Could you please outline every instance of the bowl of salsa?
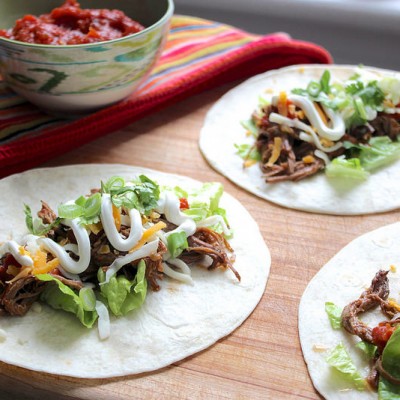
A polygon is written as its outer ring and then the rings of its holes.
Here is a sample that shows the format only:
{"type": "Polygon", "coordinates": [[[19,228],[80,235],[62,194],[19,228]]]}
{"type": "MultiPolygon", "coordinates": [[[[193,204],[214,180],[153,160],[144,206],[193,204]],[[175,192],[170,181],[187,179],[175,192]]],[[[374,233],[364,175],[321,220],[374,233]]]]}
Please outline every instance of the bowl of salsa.
{"type": "Polygon", "coordinates": [[[0,3],[0,74],[8,86],[16,92],[41,108],[67,117],[74,113],[86,113],[115,103],[131,95],[148,76],[159,57],[165,42],[174,8],[172,0],[133,0],[118,2],[106,0],[38,0],[27,2],[23,0],[14,0],[0,3]]]}

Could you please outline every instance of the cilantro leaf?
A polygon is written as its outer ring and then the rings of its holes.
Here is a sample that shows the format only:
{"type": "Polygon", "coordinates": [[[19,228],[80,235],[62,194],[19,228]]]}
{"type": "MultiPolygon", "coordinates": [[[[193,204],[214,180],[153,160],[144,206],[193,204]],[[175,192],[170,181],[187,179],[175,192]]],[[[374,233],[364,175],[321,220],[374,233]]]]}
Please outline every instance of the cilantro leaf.
{"type": "Polygon", "coordinates": [[[382,90],[378,86],[378,84],[376,80],[368,82],[369,83],[365,86],[363,82],[358,80],[348,85],[345,90],[347,93],[353,96],[357,96],[362,99],[363,103],[373,108],[376,108],[381,106],[385,96],[382,90]]]}
{"type": "Polygon", "coordinates": [[[321,91],[322,91],[327,94],[331,93],[330,92],[330,78],[331,76],[329,71],[327,70],[325,70],[320,80],[320,85],[321,91]]]}
{"type": "Polygon", "coordinates": [[[142,214],[148,215],[157,205],[160,194],[160,190],[159,185],[146,176],[141,174],[137,179],[132,182],[129,186],[125,186],[125,181],[120,177],[113,177],[105,183],[102,184],[102,190],[110,194],[112,203],[117,207],[125,207],[129,209],[135,208],[142,214]]]}

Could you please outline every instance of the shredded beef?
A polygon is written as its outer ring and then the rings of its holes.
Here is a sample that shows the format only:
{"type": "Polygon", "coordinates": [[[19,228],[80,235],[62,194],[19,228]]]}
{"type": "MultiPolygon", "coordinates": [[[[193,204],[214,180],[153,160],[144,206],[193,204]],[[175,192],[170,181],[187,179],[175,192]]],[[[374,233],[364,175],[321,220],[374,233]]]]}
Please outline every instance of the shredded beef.
{"type": "Polygon", "coordinates": [[[41,201],[42,206],[41,210],[37,213],[38,217],[42,220],[44,224],[49,224],[53,223],[56,219],[57,217],[55,213],[47,203],[43,201],[41,201]]]}
{"type": "Polygon", "coordinates": [[[210,270],[218,268],[218,267],[231,269],[239,281],[241,279],[239,274],[233,266],[234,258],[233,256],[229,257],[228,253],[233,253],[233,250],[223,236],[212,230],[206,227],[202,227],[197,229],[195,233],[192,236],[188,237],[188,242],[189,246],[182,255],[185,257],[187,253],[194,253],[198,255],[209,256],[212,260],[212,264],[207,268],[210,270]]]}
{"type": "MultiPolygon", "coordinates": [[[[163,264],[162,266],[163,261],[162,257],[167,251],[165,244],[161,241],[159,241],[157,253],[143,259],[146,264],[146,271],[145,273],[147,281],[150,286],[151,290],[156,291],[160,290],[160,287],[158,283],[159,280],[162,280],[163,276],[163,264]]],[[[137,260],[132,263],[134,266],[138,264],[140,260],[137,260]]]]}
{"type": "Polygon", "coordinates": [[[314,174],[324,168],[325,164],[322,160],[313,156],[313,161],[308,163],[303,162],[303,158],[308,155],[312,155],[316,147],[312,144],[298,140],[298,130],[292,129],[293,133],[282,132],[279,126],[275,124],[270,126],[265,132],[260,133],[255,146],[261,155],[261,168],[264,174],[265,181],[268,183],[275,183],[289,180],[298,181],[314,174]],[[274,138],[279,136],[282,140],[282,145],[280,154],[278,160],[274,163],[269,163],[270,158],[274,147],[274,138]]]}
{"type": "Polygon", "coordinates": [[[65,277],[58,274],[49,273],[53,276],[53,277],[59,280],[64,284],[72,289],[79,291],[81,288],[82,290],[83,285],[81,282],[69,279],[65,277]]]}
{"type": "Polygon", "coordinates": [[[371,365],[370,370],[366,379],[368,383],[371,387],[372,389],[377,390],[379,381],[379,373],[376,367],[376,363],[379,357],[374,357],[370,365],[371,365]]]}
{"type": "Polygon", "coordinates": [[[47,282],[40,281],[35,276],[29,275],[29,276],[21,278],[7,285],[5,291],[4,291],[0,300],[0,305],[7,314],[15,316],[21,316],[25,315],[35,301],[37,301],[47,282]]]}
{"type": "Polygon", "coordinates": [[[359,298],[346,306],[343,310],[341,318],[343,327],[350,333],[359,336],[364,342],[373,343],[372,333],[372,329],[359,319],[358,315],[379,306],[387,300],[389,293],[389,284],[387,276],[388,271],[379,270],[372,281],[370,288],[363,292],[359,298]]]}
{"type": "MultiPolygon", "coordinates": [[[[300,130],[299,129],[277,124],[269,121],[269,114],[277,111],[276,107],[269,106],[264,108],[264,113],[261,118],[256,114],[253,115],[253,120],[256,124],[259,130],[259,134],[256,141],[255,146],[261,156],[260,166],[263,173],[263,177],[267,183],[275,183],[285,181],[298,181],[313,175],[325,168],[325,162],[321,159],[315,156],[316,146],[312,143],[305,142],[299,139],[300,130]],[[282,143],[279,158],[271,163],[270,161],[274,146],[274,139],[280,136],[282,143]],[[312,161],[304,162],[305,156],[312,156],[312,161]]],[[[372,121],[365,125],[349,128],[341,140],[350,142],[354,144],[366,144],[374,136],[387,136],[395,142],[400,134],[400,123],[395,116],[386,114],[380,114],[372,121]]],[[[345,153],[346,150],[342,147],[332,152],[326,154],[329,159],[335,158],[345,153]]],[[[301,121],[309,124],[306,118],[301,121]]]]}
{"type": "Polygon", "coordinates": [[[389,136],[390,139],[394,141],[397,140],[397,136],[400,135],[400,123],[394,118],[390,116],[386,115],[379,115],[377,118],[370,122],[370,125],[375,129],[374,136],[389,136]]]}

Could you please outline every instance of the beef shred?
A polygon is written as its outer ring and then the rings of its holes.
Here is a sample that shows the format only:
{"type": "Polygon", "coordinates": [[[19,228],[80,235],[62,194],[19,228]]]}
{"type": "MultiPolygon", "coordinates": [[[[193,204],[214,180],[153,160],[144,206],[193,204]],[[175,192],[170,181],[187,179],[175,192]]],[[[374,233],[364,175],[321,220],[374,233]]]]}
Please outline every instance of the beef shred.
{"type": "MultiPolygon", "coordinates": [[[[278,112],[277,107],[269,105],[263,108],[263,115],[261,118],[254,114],[253,119],[257,126],[259,131],[255,146],[261,156],[260,166],[263,173],[264,180],[268,183],[275,183],[285,181],[298,181],[313,175],[325,168],[325,162],[321,159],[315,156],[314,152],[317,148],[314,143],[309,143],[299,139],[301,130],[283,125],[280,125],[269,121],[269,115],[273,112],[278,112]],[[280,153],[277,160],[271,160],[271,156],[274,148],[274,141],[278,136],[281,140],[280,153]]],[[[396,115],[380,114],[366,125],[353,127],[348,130],[342,139],[350,142],[354,144],[366,144],[374,136],[388,136],[391,140],[396,141],[400,131],[400,122],[396,119],[396,115]]],[[[345,149],[341,148],[337,150],[329,153],[325,153],[329,159],[335,158],[345,153],[345,149]]],[[[308,120],[304,117],[299,121],[309,124],[308,120]]]]}

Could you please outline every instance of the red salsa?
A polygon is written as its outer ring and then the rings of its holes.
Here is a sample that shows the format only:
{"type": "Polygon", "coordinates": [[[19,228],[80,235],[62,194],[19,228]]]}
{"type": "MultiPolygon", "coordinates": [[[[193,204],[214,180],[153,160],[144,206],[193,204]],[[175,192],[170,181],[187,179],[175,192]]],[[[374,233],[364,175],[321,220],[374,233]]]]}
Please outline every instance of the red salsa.
{"type": "Polygon", "coordinates": [[[396,327],[392,326],[388,323],[382,322],[372,330],[372,334],[373,342],[379,349],[381,353],[382,352],[388,341],[396,328],[396,327]]]}
{"type": "Polygon", "coordinates": [[[120,38],[140,31],[144,29],[142,25],[128,17],[121,10],[95,9],[82,9],[76,0],[66,0],[62,6],[54,9],[48,14],[44,14],[38,17],[31,15],[27,15],[22,18],[17,20],[13,28],[6,30],[0,30],[0,36],[19,41],[30,43],[54,45],[70,45],[99,42],[120,38]]]}

